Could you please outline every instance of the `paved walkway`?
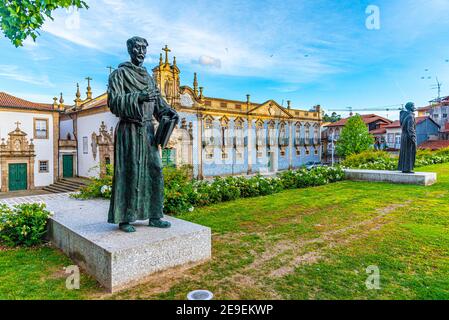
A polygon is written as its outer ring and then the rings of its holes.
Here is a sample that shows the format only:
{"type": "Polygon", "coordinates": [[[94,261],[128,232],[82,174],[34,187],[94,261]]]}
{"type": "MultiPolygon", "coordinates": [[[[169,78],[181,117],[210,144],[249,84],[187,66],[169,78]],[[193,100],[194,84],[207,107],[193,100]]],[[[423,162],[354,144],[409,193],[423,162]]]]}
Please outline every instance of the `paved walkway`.
{"type": "Polygon", "coordinates": [[[40,189],[36,189],[34,190],[26,190],[18,191],[4,192],[0,192],[0,199],[12,198],[29,196],[40,195],[46,195],[51,194],[50,192],[40,189]]]}
{"type": "Polygon", "coordinates": [[[44,202],[45,203],[50,200],[65,200],[69,199],[69,195],[72,193],[57,193],[59,194],[47,193],[49,194],[36,195],[32,195],[26,196],[0,199],[0,204],[5,204],[10,206],[25,203],[40,203],[44,202]]]}

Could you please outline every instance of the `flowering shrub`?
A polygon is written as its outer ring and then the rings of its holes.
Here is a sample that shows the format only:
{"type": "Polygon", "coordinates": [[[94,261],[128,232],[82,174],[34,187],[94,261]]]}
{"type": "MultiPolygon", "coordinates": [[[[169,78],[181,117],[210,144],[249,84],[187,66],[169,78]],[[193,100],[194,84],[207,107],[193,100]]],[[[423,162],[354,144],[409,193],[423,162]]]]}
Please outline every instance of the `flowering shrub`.
{"type": "MultiPolygon", "coordinates": [[[[397,170],[398,160],[398,156],[391,155],[382,151],[367,151],[356,155],[352,155],[346,158],[342,163],[343,167],[358,169],[383,170],[397,170]]],[[[417,154],[415,166],[418,167],[442,163],[449,163],[449,148],[446,148],[435,151],[423,150],[419,150],[417,154]]]]}
{"type": "MultiPolygon", "coordinates": [[[[164,167],[164,212],[174,214],[184,212],[192,212],[195,207],[207,206],[212,204],[244,198],[274,194],[285,189],[302,188],[312,186],[316,186],[338,181],[344,179],[344,174],[341,168],[337,167],[318,167],[311,170],[301,169],[282,173],[277,177],[265,177],[258,175],[251,177],[216,177],[212,182],[192,180],[192,168],[189,166],[184,166],[180,168],[164,167]]],[[[85,199],[98,197],[111,198],[111,193],[112,177],[108,176],[101,179],[92,179],[92,183],[81,190],[80,193],[73,195],[74,198],[85,199]]]]}
{"type": "Polygon", "coordinates": [[[165,184],[165,193],[164,212],[174,214],[189,211],[193,211],[195,207],[207,206],[216,203],[238,199],[273,194],[286,189],[302,188],[321,185],[342,180],[344,177],[344,173],[340,167],[318,167],[308,171],[307,169],[292,170],[281,173],[278,177],[265,177],[258,175],[251,177],[225,177],[227,178],[216,177],[212,182],[202,181],[192,181],[188,179],[181,182],[178,178],[176,184],[165,184]]]}
{"type": "Polygon", "coordinates": [[[47,221],[51,214],[49,211],[45,210],[45,204],[34,203],[32,204],[24,204],[16,205],[12,208],[5,205],[0,205],[0,239],[8,245],[20,245],[31,246],[41,243],[46,232],[47,221]]]}

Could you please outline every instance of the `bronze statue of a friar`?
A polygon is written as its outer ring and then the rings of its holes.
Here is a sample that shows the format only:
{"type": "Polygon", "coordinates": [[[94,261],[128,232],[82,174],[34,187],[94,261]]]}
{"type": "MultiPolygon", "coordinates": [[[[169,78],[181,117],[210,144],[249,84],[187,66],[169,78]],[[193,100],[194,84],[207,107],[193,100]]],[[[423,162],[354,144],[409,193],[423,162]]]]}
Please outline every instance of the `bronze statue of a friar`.
{"type": "Polygon", "coordinates": [[[399,157],[398,170],[404,173],[413,173],[415,163],[417,147],[416,127],[416,123],[414,113],[416,110],[414,103],[410,102],[405,105],[405,110],[400,111],[400,124],[402,129],[401,138],[400,153],[399,157]]]}
{"type": "Polygon", "coordinates": [[[108,105],[112,113],[121,119],[115,130],[114,173],[111,199],[108,217],[108,223],[119,224],[120,229],[126,232],[134,232],[135,228],[130,223],[139,220],[149,220],[149,226],[161,228],[169,228],[171,223],[162,220],[163,214],[163,185],[162,164],[158,147],[155,141],[155,132],[152,120],[153,116],[160,122],[162,118],[178,122],[179,118],[177,112],[168,105],[161,95],[153,79],[143,65],[147,50],[148,42],[142,37],[133,37],[127,41],[127,47],[132,61],[122,63],[109,75],[108,98],[108,105]]]}

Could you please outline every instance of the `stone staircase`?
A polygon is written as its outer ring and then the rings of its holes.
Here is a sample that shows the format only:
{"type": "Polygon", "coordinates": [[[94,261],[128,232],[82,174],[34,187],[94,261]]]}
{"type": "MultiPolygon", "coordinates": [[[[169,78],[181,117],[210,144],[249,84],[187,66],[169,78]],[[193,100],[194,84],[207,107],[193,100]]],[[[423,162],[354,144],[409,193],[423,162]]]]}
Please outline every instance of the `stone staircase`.
{"type": "Polygon", "coordinates": [[[88,180],[83,179],[71,178],[63,178],[61,179],[55,183],[45,187],[42,189],[48,192],[55,193],[62,193],[73,192],[77,191],[88,183],[88,180]]]}

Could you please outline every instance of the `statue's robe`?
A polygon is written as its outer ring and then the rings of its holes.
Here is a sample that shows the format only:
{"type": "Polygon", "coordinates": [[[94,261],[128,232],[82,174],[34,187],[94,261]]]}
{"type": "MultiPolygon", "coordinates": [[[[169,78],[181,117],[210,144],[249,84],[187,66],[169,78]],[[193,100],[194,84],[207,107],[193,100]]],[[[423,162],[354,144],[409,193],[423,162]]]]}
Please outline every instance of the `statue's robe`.
{"type": "Polygon", "coordinates": [[[402,129],[400,151],[398,167],[398,171],[407,172],[413,171],[415,165],[416,153],[417,149],[416,130],[416,125],[415,118],[413,112],[405,111],[400,111],[400,124],[402,129]]]}
{"type": "Polygon", "coordinates": [[[115,129],[114,173],[111,199],[108,218],[108,222],[114,224],[152,218],[161,218],[163,214],[163,187],[162,164],[158,148],[154,142],[155,133],[152,120],[153,114],[157,121],[164,115],[170,112],[170,107],[160,95],[152,78],[148,73],[145,67],[136,66],[130,62],[126,62],[119,65],[118,69],[111,73],[109,78],[108,97],[108,105],[112,113],[121,119],[115,129]],[[138,103],[139,92],[150,90],[159,93],[154,101],[138,103]]]}

